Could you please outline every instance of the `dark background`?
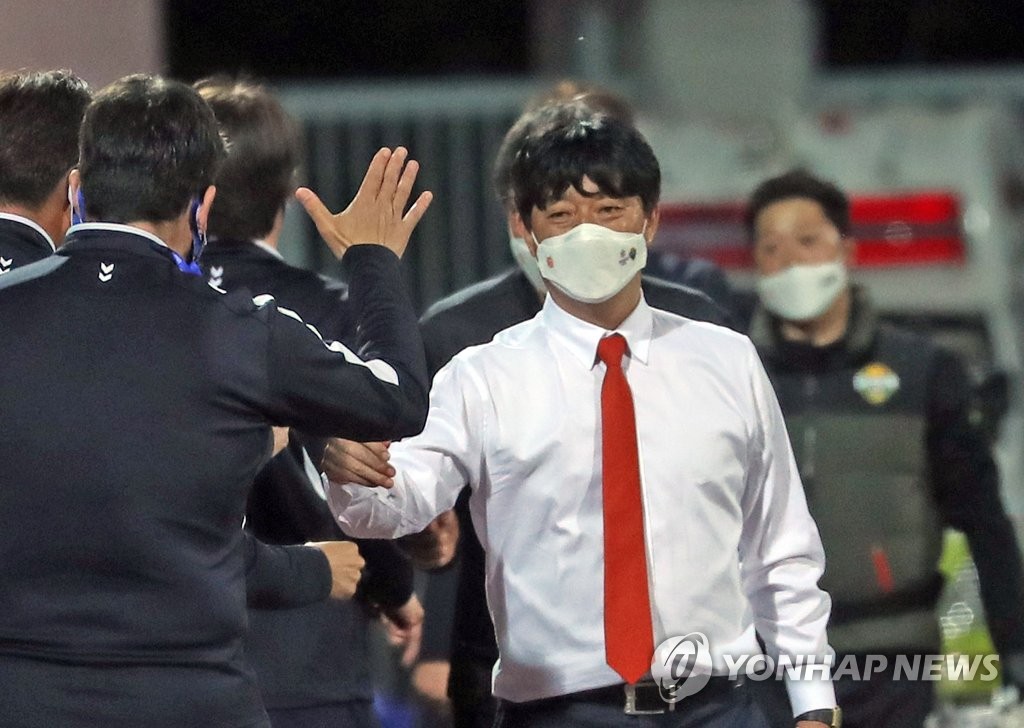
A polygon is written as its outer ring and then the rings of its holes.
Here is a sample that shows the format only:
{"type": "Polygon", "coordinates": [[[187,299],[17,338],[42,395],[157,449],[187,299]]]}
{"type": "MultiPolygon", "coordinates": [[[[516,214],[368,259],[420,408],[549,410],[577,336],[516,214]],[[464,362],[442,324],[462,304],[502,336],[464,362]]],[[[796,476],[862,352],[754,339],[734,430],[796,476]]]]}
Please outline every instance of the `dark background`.
{"type": "MultiPolygon", "coordinates": [[[[189,81],[214,72],[246,73],[265,79],[304,79],[471,75],[518,76],[531,72],[531,3],[524,0],[253,0],[243,3],[220,0],[168,0],[165,9],[169,73],[189,81]]],[[[826,68],[971,66],[1024,62],[1024,0],[816,0],[821,24],[819,58],[826,68]]]]}
{"type": "Polygon", "coordinates": [[[361,78],[466,74],[502,74],[521,75],[527,73],[527,3],[502,0],[256,0],[241,3],[218,0],[173,0],[166,3],[167,47],[170,75],[190,81],[213,72],[243,72],[265,79],[317,79],[345,77],[361,78]]]}
{"type": "Polygon", "coordinates": [[[1024,3],[1019,0],[818,0],[822,27],[822,62],[832,68],[891,66],[916,67],[981,66],[1023,62],[1024,56],[1024,3]]]}

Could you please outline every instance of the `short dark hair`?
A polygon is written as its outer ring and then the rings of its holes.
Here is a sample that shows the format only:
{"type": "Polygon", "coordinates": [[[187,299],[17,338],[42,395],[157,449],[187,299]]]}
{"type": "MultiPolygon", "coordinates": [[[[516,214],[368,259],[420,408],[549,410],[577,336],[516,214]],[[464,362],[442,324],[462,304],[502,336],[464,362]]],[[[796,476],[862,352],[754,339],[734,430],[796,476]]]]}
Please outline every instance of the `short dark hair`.
{"type": "Polygon", "coordinates": [[[80,167],[81,183],[88,219],[112,222],[149,221],[160,222],[174,219],[185,211],[191,199],[204,193],[213,182],[217,166],[224,154],[224,146],[212,111],[195,90],[183,83],[154,76],[134,75],[116,81],[99,92],[86,110],[80,136],[80,167]]]}
{"type": "Polygon", "coordinates": [[[633,110],[624,98],[600,86],[566,79],[529,100],[520,116],[506,134],[495,158],[492,180],[496,194],[503,204],[508,205],[513,203],[511,187],[511,168],[515,155],[527,137],[538,130],[549,116],[544,109],[569,102],[578,102],[595,112],[604,113],[632,126],[635,122],[633,110]]]}
{"type": "Polygon", "coordinates": [[[44,72],[16,73],[0,76],[0,202],[18,204],[33,209],[43,204],[56,186],[76,164],[78,157],[78,132],[85,109],[91,97],[87,84],[68,70],[55,70],[44,72]]]}
{"type": "Polygon", "coordinates": [[[659,165],[653,151],[640,132],[630,125],[607,114],[595,112],[580,100],[552,105],[539,110],[536,128],[525,137],[513,160],[510,171],[511,188],[517,210],[528,226],[532,208],[544,209],[552,202],[560,198],[571,185],[582,194],[583,177],[589,177],[604,194],[619,197],[639,196],[646,214],[652,212],[659,201],[661,178],[659,165]]]}
{"type": "Polygon", "coordinates": [[[797,198],[808,199],[818,203],[826,216],[844,237],[849,234],[850,226],[849,201],[841,189],[834,184],[816,177],[804,169],[798,168],[762,182],[749,197],[745,213],[744,222],[749,241],[753,242],[755,238],[755,228],[757,217],[764,208],[778,201],[797,198]]]}
{"type": "Polygon", "coordinates": [[[216,203],[211,210],[208,226],[209,234],[223,240],[242,241],[265,237],[273,228],[275,217],[292,193],[301,152],[298,124],[283,108],[277,99],[260,85],[247,80],[218,76],[199,81],[194,86],[213,111],[227,144],[227,156],[216,175],[217,194],[216,203]]]}

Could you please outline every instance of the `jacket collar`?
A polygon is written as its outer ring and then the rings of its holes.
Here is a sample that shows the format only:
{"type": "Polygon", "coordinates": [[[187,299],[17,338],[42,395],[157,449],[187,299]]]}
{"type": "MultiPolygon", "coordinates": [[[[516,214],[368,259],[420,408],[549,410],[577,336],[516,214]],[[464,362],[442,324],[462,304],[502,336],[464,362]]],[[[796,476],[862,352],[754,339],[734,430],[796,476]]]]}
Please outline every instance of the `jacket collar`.
{"type": "MultiPolygon", "coordinates": [[[[810,345],[802,345],[808,349],[837,349],[847,358],[855,360],[867,355],[874,344],[878,327],[878,317],[866,290],[859,286],[855,285],[851,287],[852,297],[850,319],[846,332],[840,341],[826,347],[814,347],[810,345]]],[[[783,349],[792,348],[792,342],[785,341],[781,334],[781,322],[779,318],[765,309],[759,302],[754,311],[749,329],[748,336],[766,359],[783,359],[783,349]]]]}
{"type": "Polygon", "coordinates": [[[207,257],[239,257],[246,258],[250,257],[260,259],[271,258],[278,261],[283,261],[284,259],[280,252],[260,239],[244,240],[210,237],[201,262],[205,262],[207,257]]]}
{"type": "Polygon", "coordinates": [[[15,230],[27,242],[45,249],[49,253],[53,253],[56,249],[53,241],[43,228],[31,219],[11,213],[0,213],[0,220],[7,221],[10,229],[15,230]]]}
{"type": "Polygon", "coordinates": [[[164,260],[176,266],[173,252],[161,239],[145,230],[127,225],[112,223],[93,223],[89,222],[73,226],[69,229],[65,242],[56,254],[63,255],[73,255],[79,252],[93,250],[111,250],[164,260]]]}

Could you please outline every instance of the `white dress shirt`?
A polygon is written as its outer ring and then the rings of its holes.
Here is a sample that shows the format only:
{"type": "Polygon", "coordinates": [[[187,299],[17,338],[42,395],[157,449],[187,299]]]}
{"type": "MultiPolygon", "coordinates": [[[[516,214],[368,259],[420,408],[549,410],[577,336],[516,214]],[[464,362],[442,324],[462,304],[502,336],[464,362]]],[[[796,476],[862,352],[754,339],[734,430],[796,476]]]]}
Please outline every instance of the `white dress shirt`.
{"type": "MultiPolygon", "coordinates": [[[[603,614],[603,551],[600,395],[605,366],[596,359],[597,342],[610,332],[569,315],[550,298],[536,318],[500,332],[492,342],[460,352],[435,378],[427,423],[422,434],[391,445],[391,464],[398,470],[392,490],[330,483],[328,499],[345,532],[361,537],[391,537],[416,532],[453,504],[464,485],[471,485],[470,514],[486,555],[486,589],[501,656],[494,672],[494,695],[523,702],[622,682],[605,661],[603,614]]],[[[643,300],[618,329],[630,346],[624,366],[635,402],[655,646],[668,638],[702,631],[709,639],[714,674],[727,674],[725,656],[756,655],[755,626],[769,645],[769,653],[823,659],[829,650],[824,633],[831,602],[816,586],[825,562],[816,526],[810,517],[778,404],[751,342],[735,332],[651,308],[643,300]]],[[[819,679],[788,683],[795,714],[836,704],[830,681],[819,679]]]]}

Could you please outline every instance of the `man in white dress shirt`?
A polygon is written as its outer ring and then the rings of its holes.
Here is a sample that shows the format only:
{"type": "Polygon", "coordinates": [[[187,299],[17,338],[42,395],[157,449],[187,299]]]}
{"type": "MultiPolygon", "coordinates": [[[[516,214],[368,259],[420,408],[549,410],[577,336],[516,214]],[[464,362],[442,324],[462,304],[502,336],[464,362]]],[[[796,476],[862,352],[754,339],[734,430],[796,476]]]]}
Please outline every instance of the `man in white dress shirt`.
{"type": "MultiPolygon", "coordinates": [[[[461,352],[435,378],[427,424],[422,434],[395,444],[334,442],[325,457],[331,506],[345,530],[361,537],[391,537],[416,532],[453,504],[464,484],[472,486],[471,514],[487,556],[487,592],[500,652],[494,675],[494,694],[502,699],[498,726],[672,726],[759,727],[766,724],[730,671],[740,657],[760,654],[754,630],[762,636],[774,661],[825,662],[829,598],[816,585],[825,564],[816,527],[809,515],[778,405],[751,343],[732,331],[649,308],[642,296],[639,276],[658,225],[659,166],[644,138],[626,125],[570,103],[553,110],[551,122],[527,141],[511,169],[515,198],[550,294],[537,317],[499,333],[491,343],[461,352]],[[680,701],[665,700],[647,671],[674,660],[695,655],[691,678],[708,686],[680,701]],[[680,649],[680,637],[690,636],[709,650],[680,649]]],[[[831,683],[821,670],[787,683],[799,727],[838,724],[831,683]]]]}

